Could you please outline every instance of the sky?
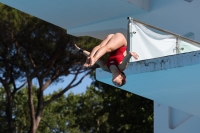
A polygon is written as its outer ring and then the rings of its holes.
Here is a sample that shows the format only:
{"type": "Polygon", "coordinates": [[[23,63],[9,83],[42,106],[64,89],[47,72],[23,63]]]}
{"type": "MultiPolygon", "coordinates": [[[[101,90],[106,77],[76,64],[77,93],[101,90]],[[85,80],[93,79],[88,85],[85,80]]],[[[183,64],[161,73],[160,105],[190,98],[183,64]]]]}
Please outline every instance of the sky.
{"type": "MultiPolygon", "coordinates": [[[[75,93],[73,94],[84,93],[86,90],[86,88],[88,85],[89,87],[92,81],[90,77],[91,76],[88,76],[84,78],[82,82],[83,83],[81,83],[77,86],[69,90],[64,94],[67,95],[71,92],[75,93]]],[[[67,76],[69,77],[64,78],[64,82],[56,84],[50,85],[44,92],[45,95],[53,92],[54,91],[58,90],[58,89],[66,87],[69,83],[73,77],[71,76],[67,76]]],[[[82,75],[81,73],[80,76],[79,75],[78,80],[82,75]]]]}
{"type": "MultiPolygon", "coordinates": [[[[73,88],[72,88],[65,93],[66,96],[71,92],[75,94],[85,93],[85,92],[87,88],[88,87],[89,87],[92,81],[92,78],[91,80],[90,75],[89,75],[85,77],[79,85],[73,88]]],[[[67,76],[69,77],[64,78],[64,82],[56,84],[54,84],[50,85],[44,92],[45,95],[52,93],[55,91],[59,90],[57,89],[62,89],[67,86],[73,77],[71,76],[67,76]]],[[[33,84],[37,86],[38,86],[38,83],[36,79],[33,79],[33,84]]],[[[17,87],[21,86],[23,84],[20,82],[15,83],[17,84],[17,87]]],[[[80,74],[80,77],[79,75],[77,81],[84,75],[80,74]]],[[[1,82],[0,85],[1,86],[2,86],[1,82]]]]}

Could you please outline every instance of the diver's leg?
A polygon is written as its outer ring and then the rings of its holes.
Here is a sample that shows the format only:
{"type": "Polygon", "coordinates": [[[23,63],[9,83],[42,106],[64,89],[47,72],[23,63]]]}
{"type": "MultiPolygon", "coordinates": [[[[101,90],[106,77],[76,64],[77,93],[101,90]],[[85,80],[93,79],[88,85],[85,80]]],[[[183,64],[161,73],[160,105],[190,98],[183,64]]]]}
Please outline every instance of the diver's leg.
{"type": "Polygon", "coordinates": [[[111,39],[114,34],[109,34],[98,46],[94,47],[90,54],[91,57],[93,57],[98,49],[106,45],[107,43],[110,39],[110,37],[111,39]]]}
{"type": "Polygon", "coordinates": [[[123,34],[119,33],[116,33],[116,34],[112,36],[106,44],[107,45],[105,45],[97,50],[94,56],[92,57],[90,57],[90,63],[89,63],[91,66],[94,65],[97,60],[106,53],[114,51],[121,47],[125,45],[127,45],[127,43],[126,39],[123,34]]]}

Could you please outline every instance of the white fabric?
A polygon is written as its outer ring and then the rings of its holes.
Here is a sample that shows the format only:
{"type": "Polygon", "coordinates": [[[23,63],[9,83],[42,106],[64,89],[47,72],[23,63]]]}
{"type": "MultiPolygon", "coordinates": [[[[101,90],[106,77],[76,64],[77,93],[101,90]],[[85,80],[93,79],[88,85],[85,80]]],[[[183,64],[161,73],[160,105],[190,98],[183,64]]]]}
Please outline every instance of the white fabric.
{"type": "Polygon", "coordinates": [[[136,60],[133,58],[131,58],[130,62],[138,61],[139,60],[143,60],[160,57],[164,56],[173,55],[179,53],[183,53],[195,51],[200,50],[200,45],[189,41],[187,40],[180,40],[178,37],[178,40],[176,38],[175,36],[171,35],[165,35],[154,31],[150,29],[149,29],[141,24],[134,22],[132,22],[130,28],[129,26],[130,38],[130,51],[136,52],[139,56],[139,58],[140,59],[136,60]],[[177,42],[178,41],[178,44],[177,43],[177,42]]]}
{"type": "Polygon", "coordinates": [[[140,24],[134,22],[130,28],[131,29],[129,29],[132,34],[130,34],[130,51],[136,52],[139,56],[139,58],[140,59],[136,60],[133,58],[131,58],[131,62],[140,60],[144,60],[154,58],[170,55],[176,54],[176,37],[175,37],[171,35],[165,35],[157,33],[147,28],[140,24]]]}

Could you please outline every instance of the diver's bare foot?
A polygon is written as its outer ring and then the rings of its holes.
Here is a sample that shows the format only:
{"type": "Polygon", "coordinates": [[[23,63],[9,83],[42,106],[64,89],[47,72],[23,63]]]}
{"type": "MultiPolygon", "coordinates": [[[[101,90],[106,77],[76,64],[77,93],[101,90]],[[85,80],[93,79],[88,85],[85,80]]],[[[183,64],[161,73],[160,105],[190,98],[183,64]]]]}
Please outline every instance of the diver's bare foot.
{"type": "Polygon", "coordinates": [[[132,52],[129,53],[137,60],[139,56],[136,54],[138,53],[132,52]]]}
{"type": "Polygon", "coordinates": [[[94,57],[90,57],[90,66],[93,66],[96,62],[95,58],[94,57]]]}
{"type": "Polygon", "coordinates": [[[90,65],[90,63],[91,57],[87,57],[85,64],[84,62],[84,67],[89,67],[90,65]]]}

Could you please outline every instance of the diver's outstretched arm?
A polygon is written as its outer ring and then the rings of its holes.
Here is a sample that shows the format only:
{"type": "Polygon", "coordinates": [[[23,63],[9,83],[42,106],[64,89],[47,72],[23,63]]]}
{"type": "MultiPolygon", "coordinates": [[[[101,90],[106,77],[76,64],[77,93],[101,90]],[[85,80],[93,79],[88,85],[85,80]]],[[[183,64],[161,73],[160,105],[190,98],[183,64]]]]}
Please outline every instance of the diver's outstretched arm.
{"type": "Polygon", "coordinates": [[[123,61],[119,66],[119,67],[121,70],[125,70],[127,66],[129,61],[132,56],[137,60],[139,56],[138,57],[137,53],[133,52],[129,52],[125,57],[123,61]]]}
{"type": "Polygon", "coordinates": [[[87,51],[82,49],[75,44],[74,45],[76,49],[76,50],[73,51],[75,52],[78,53],[76,52],[81,52],[87,57],[89,57],[90,53],[90,52],[87,51]]]}

